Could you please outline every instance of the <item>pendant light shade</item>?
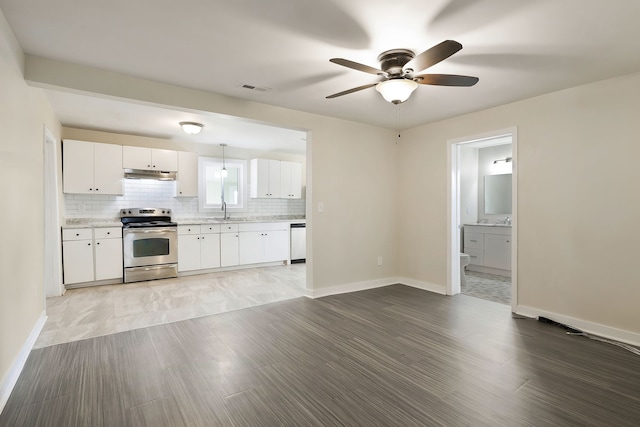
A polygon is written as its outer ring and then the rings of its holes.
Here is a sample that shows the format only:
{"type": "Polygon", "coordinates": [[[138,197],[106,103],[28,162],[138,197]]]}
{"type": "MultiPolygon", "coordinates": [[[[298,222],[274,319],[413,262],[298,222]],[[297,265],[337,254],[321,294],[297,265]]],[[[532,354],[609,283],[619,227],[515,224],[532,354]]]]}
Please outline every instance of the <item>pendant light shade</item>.
{"type": "Polygon", "coordinates": [[[406,101],[418,85],[415,81],[403,78],[397,78],[395,79],[391,79],[381,82],[376,85],[376,90],[383,96],[385,100],[394,104],[398,104],[406,101]]]}
{"type": "Polygon", "coordinates": [[[222,147],[223,155],[223,167],[221,171],[221,176],[224,178],[226,178],[228,174],[226,167],[225,160],[225,147],[228,145],[225,143],[221,143],[220,146],[222,147]]]}

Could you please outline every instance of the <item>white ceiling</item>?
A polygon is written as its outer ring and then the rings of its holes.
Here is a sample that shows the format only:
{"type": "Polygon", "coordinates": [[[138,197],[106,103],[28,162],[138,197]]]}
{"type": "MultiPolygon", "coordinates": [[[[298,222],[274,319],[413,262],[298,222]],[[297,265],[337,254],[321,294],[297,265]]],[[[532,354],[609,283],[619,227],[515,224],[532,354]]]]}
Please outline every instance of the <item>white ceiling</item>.
{"type": "MultiPolygon", "coordinates": [[[[623,0],[399,0],[394,2],[373,0],[180,0],[83,0],[0,0],[0,6],[25,53],[101,68],[143,78],[289,108],[396,129],[410,127],[595,81],[640,71],[640,1],[623,0]],[[325,96],[377,80],[375,76],[329,63],[331,57],[342,57],[378,68],[376,58],[381,51],[396,48],[409,48],[419,53],[448,38],[462,42],[464,49],[427,71],[478,76],[479,84],[469,88],[422,86],[399,108],[384,101],[373,88],[330,100],[325,96]],[[266,91],[252,91],[241,87],[244,83],[270,89],[266,91]]],[[[254,125],[204,112],[173,110],[67,93],[47,92],[63,125],[153,136],[184,138],[175,124],[181,120],[202,121],[210,130],[222,122],[229,126],[226,135],[203,132],[202,142],[224,142],[234,145],[233,139],[247,134],[254,125]]],[[[304,133],[284,131],[298,142],[304,133]]],[[[256,135],[262,137],[276,129],[268,128],[256,135]]]]}

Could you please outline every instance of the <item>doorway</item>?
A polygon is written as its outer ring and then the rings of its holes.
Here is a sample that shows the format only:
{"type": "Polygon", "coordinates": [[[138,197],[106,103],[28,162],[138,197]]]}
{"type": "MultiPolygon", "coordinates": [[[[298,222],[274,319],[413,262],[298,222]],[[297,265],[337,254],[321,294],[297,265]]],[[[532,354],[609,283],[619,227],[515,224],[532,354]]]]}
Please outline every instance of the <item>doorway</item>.
{"type": "Polygon", "coordinates": [[[448,215],[448,267],[447,294],[452,295],[460,293],[510,305],[514,312],[517,305],[517,136],[515,127],[485,134],[460,138],[448,141],[450,179],[448,183],[449,210],[448,215]],[[469,263],[463,273],[460,267],[465,259],[469,263]],[[464,249],[466,256],[460,256],[464,249]]]}

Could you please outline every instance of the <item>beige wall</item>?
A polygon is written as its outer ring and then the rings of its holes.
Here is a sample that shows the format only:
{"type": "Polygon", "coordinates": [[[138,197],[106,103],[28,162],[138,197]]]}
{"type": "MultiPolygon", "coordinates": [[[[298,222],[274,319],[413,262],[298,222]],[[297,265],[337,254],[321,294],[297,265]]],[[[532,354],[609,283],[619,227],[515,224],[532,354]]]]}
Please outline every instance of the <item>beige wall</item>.
{"type": "Polygon", "coordinates": [[[45,123],[57,139],[60,134],[60,126],[41,90],[28,87],[22,77],[23,54],[0,11],[0,172],[1,176],[0,197],[2,204],[0,211],[0,222],[3,226],[0,260],[0,384],[4,383],[13,364],[44,309],[43,262],[44,253],[43,238],[43,131],[45,123]]]}
{"type": "Polygon", "coordinates": [[[537,309],[636,333],[640,333],[640,290],[635,269],[640,233],[637,221],[640,216],[639,184],[640,134],[640,73],[570,89],[416,128],[405,132],[399,151],[398,166],[400,181],[399,209],[403,219],[399,223],[398,243],[400,258],[398,267],[402,275],[420,280],[446,285],[447,169],[447,140],[518,126],[517,164],[518,172],[518,305],[537,309]]]}

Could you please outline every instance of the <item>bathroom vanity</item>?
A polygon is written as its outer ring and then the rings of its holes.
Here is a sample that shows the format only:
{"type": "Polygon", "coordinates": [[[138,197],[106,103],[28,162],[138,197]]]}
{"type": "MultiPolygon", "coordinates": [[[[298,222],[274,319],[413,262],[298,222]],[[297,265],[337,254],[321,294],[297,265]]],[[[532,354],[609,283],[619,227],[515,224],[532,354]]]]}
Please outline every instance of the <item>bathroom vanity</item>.
{"type": "Polygon", "coordinates": [[[510,276],[511,272],[511,241],[512,229],[510,225],[494,224],[464,224],[464,245],[463,252],[470,256],[470,263],[467,267],[467,270],[482,272],[506,276],[510,276]]]}

